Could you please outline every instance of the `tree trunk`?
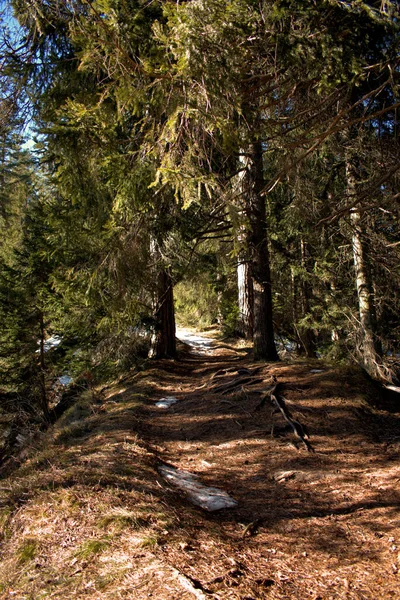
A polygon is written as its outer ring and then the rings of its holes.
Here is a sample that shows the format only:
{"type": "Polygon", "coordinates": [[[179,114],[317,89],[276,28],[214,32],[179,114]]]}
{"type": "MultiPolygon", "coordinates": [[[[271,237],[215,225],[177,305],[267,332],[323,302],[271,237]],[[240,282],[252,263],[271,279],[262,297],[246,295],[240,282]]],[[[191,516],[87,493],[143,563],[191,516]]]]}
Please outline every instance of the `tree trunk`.
{"type": "Polygon", "coordinates": [[[162,269],[158,277],[158,298],[155,312],[156,328],[153,343],[153,356],[156,358],[162,358],[167,357],[172,358],[176,356],[176,335],[172,280],[170,274],[167,269],[162,269]]]}
{"type": "Polygon", "coordinates": [[[158,279],[158,289],[157,287],[158,296],[155,309],[155,315],[156,326],[152,346],[152,355],[156,358],[162,358],[166,357],[173,358],[176,356],[176,335],[175,318],[173,294],[173,285],[171,276],[168,270],[164,268],[159,272],[158,279]]]}
{"type": "Polygon", "coordinates": [[[247,260],[239,258],[237,269],[238,295],[239,320],[238,327],[240,334],[246,339],[253,339],[254,331],[254,316],[253,311],[254,301],[253,282],[250,271],[250,266],[247,260]]]}
{"type": "Polygon", "coordinates": [[[262,142],[256,142],[251,145],[245,173],[243,178],[245,210],[249,225],[249,229],[247,233],[247,242],[250,259],[251,275],[253,283],[254,301],[254,355],[255,359],[274,361],[279,359],[274,341],[273,313],[269,253],[267,236],[265,199],[262,193],[264,186],[262,142]]]}
{"type": "MultiPolygon", "coordinates": [[[[310,271],[310,256],[307,242],[302,239],[300,243],[301,255],[301,262],[303,269],[303,276],[300,282],[301,313],[301,317],[304,318],[310,313],[310,301],[312,294],[312,289],[309,281],[307,278],[310,271]]],[[[315,334],[312,328],[308,325],[303,325],[301,328],[301,343],[307,357],[316,358],[316,347],[317,347],[315,334]]]]}
{"type": "Polygon", "coordinates": [[[154,265],[155,291],[153,302],[154,309],[153,313],[154,319],[154,330],[151,342],[150,356],[156,358],[174,358],[176,355],[176,338],[175,315],[173,293],[173,284],[170,270],[165,266],[165,262],[162,253],[161,243],[154,236],[150,242],[150,253],[152,257],[154,265]]]}
{"type": "MultiPolygon", "coordinates": [[[[340,338],[339,330],[334,327],[331,331],[331,343],[335,343],[339,342],[340,338]]],[[[336,297],[337,293],[335,281],[331,280],[329,284],[331,295],[335,302],[336,304],[336,297]]]]}
{"type": "Polygon", "coordinates": [[[223,301],[223,295],[224,279],[221,273],[217,271],[216,280],[217,307],[217,324],[222,328],[224,320],[222,307],[223,301]]]}
{"type": "Polygon", "coordinates": [[[241,169],[237,178],[237,191],[244,201],[240,207],[238,212],[239,222],[236,233],[238,249],[237,280],[238,296],[238,324],[237,322],[238,333],[246,339],[252,340],[254,333],[254,294],[253,283],[249,258],[248,241],[248,231],[249,227],[246,221],[246,212],[243,205],[246,201],[248,183],[246,179],[246,174],[248,167],[248,159],[242,149],[239,156],[239,162],[241,169]]]}
{"type": "Polygon", "coordinates": [[[1,148],[0,171],[0,194],[1,192],[0,201],[0,214],[6,223],[7,218],[6,199],[6,183],[5,179],[6,159],[6,136],[3,136],[3,138],[1,141],[1,148]]]}
{"type": "MultiPolygon", "coordinates": [[[[382,379],[382,367],[378,349],[379,345],[376,336],[376,326],[374,316],[375,312],[374,307],[372,289],[366,257],[365,247],[364,247],[361,217],[358,208],[354,207],[350,213],[350,219],[352,227],[352,245],[358,301],[358,306],[360,322],[360,345],[359,349],[365,369],[373,378],[382,379]]],[[[356,198],[357,190],[357,171],[353,161],[348,155],[346,161],[347,190],[349,197],[356,198]]]]}
{"type": "Polygon", "coordinates": [[[45,334],[44,319],[43,314],[40,310],[39,318],[40,328],[39,353],[39,375],[40,397],[40,401],[44,419],[48,422],[50,421],[50,417],[48,400],[46,391],[45,368],[45,350],[44,346],[45,340],[45,334]]]}

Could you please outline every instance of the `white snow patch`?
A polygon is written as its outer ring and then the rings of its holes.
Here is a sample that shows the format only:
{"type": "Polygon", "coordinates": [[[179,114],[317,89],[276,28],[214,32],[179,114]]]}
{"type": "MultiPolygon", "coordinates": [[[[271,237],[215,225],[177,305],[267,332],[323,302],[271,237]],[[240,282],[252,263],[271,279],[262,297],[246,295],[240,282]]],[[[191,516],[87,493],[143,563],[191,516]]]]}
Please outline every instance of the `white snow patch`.
{"type": "Polygon", "coordinates": [[[68,386],[73,380],[73,379],[71,376],[67,375],[63,375],[58,378],[58,382],[62,385],[64,386],[68,386]]]}
{"type": "Polygon", "coordinates": [[[293,353],[297,351],[298,347],[296,343],[292,341],[285,338],[281,338],[276,340],[276,344],[279,352],[282,352],[293,353]]]}
{"type": "Polygon", "coordinates": [[[55,335],[48,338],[48,339],[44,341],[44,351],[46,352],[50,350],[51,349],[55,348],[61,343],[62,339],[59,335],[55,335]]]}
{"type": "Polygon", "coordinates": [[[165,408],[167,409],[174,404],[178,402],[176,398],[172,396],[167,396],[169,397],[161,398],[155,405],[156,407],[161,408],[165,408]]]}
{"type": "Polygon", "coordinates": [[[183,328],[177,328],[176,333],[177,337],[189,345],[193,348],[195,354],[201,355],[208,354],[212,354],[214,345],[214,340],[197,334],[189,329],[183,328]]]}
{"type": "Polygon", "coordinates": [[[235,507],[239,504],[225,492],[217,488],[205,486],[197,481],[197,476],[185,471],[166,465],[162,465],[157,468],[164,479],[179,489],[185,492],[192,503],[210,512],[217,511],[226,508],[231,508],[235,507]]]}

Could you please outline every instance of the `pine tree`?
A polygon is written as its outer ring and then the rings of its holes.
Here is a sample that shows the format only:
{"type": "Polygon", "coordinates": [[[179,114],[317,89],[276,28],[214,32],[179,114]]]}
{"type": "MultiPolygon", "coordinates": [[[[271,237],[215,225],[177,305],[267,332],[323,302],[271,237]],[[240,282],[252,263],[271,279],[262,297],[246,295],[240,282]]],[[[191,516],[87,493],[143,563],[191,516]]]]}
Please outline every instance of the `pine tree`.
{"type": "MultiPolygon", "coordinates": [[[[397,90],[395,72],[398,44],[397,6],[395,2],[342,2],[334,0],[294,2],[236,0],[228,2],[213,0],[143,5],[135,0],[87,2],[36,2],[32,10],[17,0],[13,3],[27,34],[25,49],[32,60],[24,78],[43,134],[44,157],[58,201],[47,212],[54,263],[51,275],[52,285],[72,313],[77,302],[81,321],[86,313],[96,339],[151,317],[156,332],[166,332],[158,354],[174,352],[171,286],[180,268],[179,247],[185,239],[197,244],[208,224],[188,233],[192,205],[203,216],[219,215],[212,233],[240,237],[239,258],[249,264],[254,292],[254,348],[257,359],[276,360],[274,321],[311,356],[340,336],[351,352],[356,348],[356,331],[345,322],[355,322],[357,303],[350,248],[362,226],[364,264],[368,264],[371,310],[376,313],[375,343],[384,342],[382,317],[390,311],[381,291],[386,280],[366,241],[366,232],[390,250],[392,264],[396,254],[395,239],[386,239],[396,230],[390,218],[376,219],[379,203],[393,207],[396,171],[392,157],[374,179],[373,159],[384,163],[377,150],[381,143],[395,155],[397,90]],[[358,181],[352,186],[348,158],[367,138],[370,154],[359,160],[358,181]],[[71,247],[78,239],[88,251],[84,257],[71,247]],[[68,235],[68,212],[72,209],[76,218],[68,235]],[[63,243],[54,243],[57,222],[63,243]],[[365,206],[369,194],[373,207],[365,206]],[[342,144],[351,131],[351,141],[342,144]]],[[[23,61],[12,59],[23,74],[23,61]]]]}
{"type": "Polygon", "coordinates": [[[8,174],[4,179],[3,198],[6,197],[7,214],[1,227],[2,239],[0,258],[0,313],[4,328],[0,337],[0,364],[3,384],[6,392],[20,394],[28,408],[39,407],[44,417],[49,418],[48,402],[46,391],[44,351],[46,298],[48,292],[47,279],[49,262],[43,237],[43,225],[41,221],[40,209],[34,191],[34,162],[27,160],[27,151],[19,151],[14,144],[9,154],[9,168],[4,171],[8,174]]]}

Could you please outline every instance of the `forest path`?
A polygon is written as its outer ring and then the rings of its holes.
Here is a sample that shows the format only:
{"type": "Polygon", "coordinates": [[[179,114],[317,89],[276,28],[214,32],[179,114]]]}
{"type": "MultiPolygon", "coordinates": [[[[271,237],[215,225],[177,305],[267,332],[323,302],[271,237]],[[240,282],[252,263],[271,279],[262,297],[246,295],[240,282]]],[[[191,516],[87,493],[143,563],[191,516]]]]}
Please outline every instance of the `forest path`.
{"type": "Polygon", "coordinates": [[[216,342],[213,337],[210,337],[210,335],[200,334],[196,331],[192,329],[181,327],[177,327],[176,334],[178,340],[188,345],[192,354],[199,355],[212,355],[216,346],[216,342]]]}
{"type": "Polygon", "coordinates": [[[97,393],[87,392],[38,441],[32,442],[20,464],[0,483],[0,524],[4,527],[0,543],[0,599],[52,598],[59,600],[148,600],[301,600],[378,600],[399,599],[400,541],[400,417],[372,407],[365,399],[374,400],[376,391],[357,370],[341,367],[334,368],[320,361],[254,363],[245,350],[213,340],[211,354],[203,339],[201,348],[180,343],[178,360],[149,361],[143,370],[132,372],[97,393]],[[209,513],[193,505],[184,493],[167,483],[158,471],[163,463],[198,475],[200,483],[226,491],[238,502],[236,507],[209,513]],[[293,417],[309,428],[313,453],[296,443],[292,430],[279,414],[273,417],[268,403],[258,409],[263,393],[271,387],[273,376],[282,384],[282,393],[293,417]],[[178,401],[167,409],[157,407],[157,401],[166,396],[174,396],[178,401]]]}
{"type": "Polygon", "coordinates": [[[315,362],[261,364],[249,361],[245,352],[216,343],[211,354],[198,355],[198,347],[181,356],[180,362],[164,364],[160,391],[164,395],[174,395],[179,401],[168,409],[160,409],[150,402],[142,411],[140,432],[160,461],[197,475],[202,483],[225,490],[238,501],[238,507],[210,515],[188,508],[190,503],[183,493],[172,489],[178,513],[195,515],[190,525],[186,524],[184,545],[167,544],[163,551],[179,570],[185,573],[215,598],[346,598],[355,600],[400,597],[398,573],[400,566],[400,466],[396,461],[400,456],[399,417],[372,409],[364,399],[373,392],[360,373],[350,370],[333,369],[315,362]],[[297,444],[292,431],[280,416],[272,416],[269,404],[257,411],[262,395],[272,385],[272,375],[282,383],[284,396],[293,416],[310,430],[314,454],[297,444]],[[252,381],[245,383],[244,369],[257,370],[252,381]],[[273,419],[275,437],[270,437],[273,419]]]}

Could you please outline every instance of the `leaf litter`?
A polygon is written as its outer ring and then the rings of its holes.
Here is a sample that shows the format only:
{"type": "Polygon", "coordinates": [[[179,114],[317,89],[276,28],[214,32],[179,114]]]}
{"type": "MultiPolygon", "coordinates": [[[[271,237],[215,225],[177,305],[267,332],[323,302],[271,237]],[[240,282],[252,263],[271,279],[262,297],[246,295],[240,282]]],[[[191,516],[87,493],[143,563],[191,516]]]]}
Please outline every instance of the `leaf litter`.
{"type": "Polygon", "coordinates": [[[357,370],[323,364],[323,373],[309,373],[321,363],[310,361],[271,364],[253,363],[244,351],[216,343],[212,354],[193,354],[183,348],[180,361],[153,361],[149,370],[124,379],[124,391],[117,385],[108,388],[101,403],[96,403],[80,421],[79,437],[75,435],[77,425],[66,415],[29,450],[20,467],[1,480],[0,500],[2,529],[0,578],[2,598],[84,598],[90,600],[124,598],[249,600],[253,599],[380,600],[399,597],[400,539],[399,493],[400,417],[371,404],[377,393],[357,370]],[[160,464],[173,465],[178,470],[192,473],[194,482],[224,491],[237,501],[237,506],[210,513],[193,505],[185,494],[169,485],[157,471],[160,464]],[[274,375],[282,383],[284,396],[294,417],[308,427],[315,454],[298,445],[292,432],[268,404],[255,412],[274,375]],[[159,410],[153,397],[178,399],[171,410],[159,410]],[[263,381],[250,385],[241,381],[251,373],[263,381]],[[226,384],[227,394],[215,393],[215,387],[226,384]]]}

